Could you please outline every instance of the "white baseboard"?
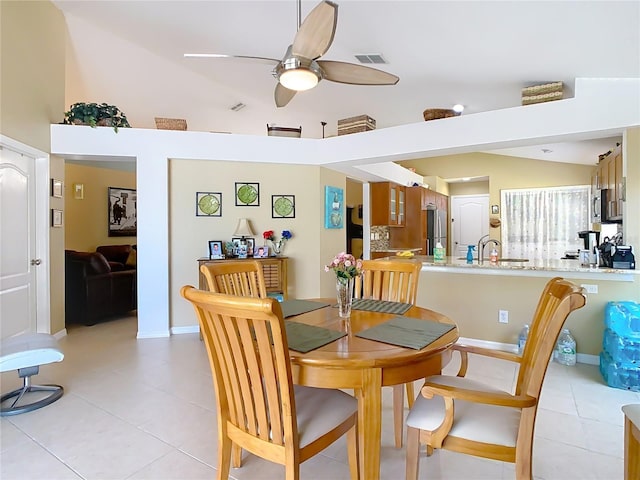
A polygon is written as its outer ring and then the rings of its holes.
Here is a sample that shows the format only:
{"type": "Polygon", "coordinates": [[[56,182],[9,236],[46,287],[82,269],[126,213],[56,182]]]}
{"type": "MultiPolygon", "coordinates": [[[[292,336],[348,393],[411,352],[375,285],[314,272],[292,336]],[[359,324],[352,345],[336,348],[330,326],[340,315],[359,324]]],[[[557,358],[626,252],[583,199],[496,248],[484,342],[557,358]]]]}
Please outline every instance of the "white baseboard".
{"type": "Polygon", "coordinates": [[[199,333],[199,326],[197,325],[191,325],[193,326],[175,327],[171,327],[171,335],[182,334],[195,333],[199,333]]]}

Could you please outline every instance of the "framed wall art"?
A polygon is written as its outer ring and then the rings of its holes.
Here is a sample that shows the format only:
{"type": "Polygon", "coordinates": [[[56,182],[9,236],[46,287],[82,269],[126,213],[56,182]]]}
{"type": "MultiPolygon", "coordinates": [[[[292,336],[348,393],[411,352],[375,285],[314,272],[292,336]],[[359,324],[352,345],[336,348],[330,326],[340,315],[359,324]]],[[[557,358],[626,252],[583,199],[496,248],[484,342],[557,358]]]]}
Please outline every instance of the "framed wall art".
{"type": "Polygon", "coordinates": [[[235,206],[260,206],[259,197],[259,183],[235,182],[235,206]]]}
{"type": "Polygon", "coordinates": [[[59,180],[53,179],[51,179],[51,196],[57,198],[62,198],[63,194],[63,182],[59,180]]]}
{"type": "Polygon", "coordinates": [[[63,223],[63,211],[58,209],[52,209],[51,212],[51,223],[52,227],[62,227],[63,223]]]}
{"type": "Polygon", "coordinates": [[[222,216],[222,192],[196,192],[196,216],[218,217],[222,216]]]}
{"type": "Polygon", "coordinates": [[[325,186],[325,229],[339,229],[343,228],[344,222],[344,192],[342,188],[329,186],[325,186]]]}
{"type": "Polygon", "coordinates": [[[136,236],[137,232],[137,194],[135,189],[122,188],[116,187],[108,187],[108,236],[136,236]]]}
{"type": "Polygon", "coordinates": [[[272,195],[272,218],[295,218],[295,195],[272,195]]]}

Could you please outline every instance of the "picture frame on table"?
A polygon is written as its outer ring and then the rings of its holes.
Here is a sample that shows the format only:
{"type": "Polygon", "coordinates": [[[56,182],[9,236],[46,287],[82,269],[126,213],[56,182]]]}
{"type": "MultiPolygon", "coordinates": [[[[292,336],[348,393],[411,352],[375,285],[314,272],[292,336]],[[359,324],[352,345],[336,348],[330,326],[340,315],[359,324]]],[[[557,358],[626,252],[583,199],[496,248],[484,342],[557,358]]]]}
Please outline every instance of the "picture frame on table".
{"type": "Polygon", "coordinates": [[[223,250],[222,241],[209,241],[209,258],[212,259],[221,259],[225,258],[223,250]]]}
{"type": "Polygon", "coordinates": [[[252,257],[253,255],[255,244],[255,238],[249,238],[245,237],[243,243],[243,239],[239,237],[233,237],[232,242],[234,245],[234,254],[240,258],[247,258],[247,256],[252,257]],[[239,251],[241,246],[245,246],[245,257],[239,257],[238,251],[239,251]]]}
{"type": "Polygon", "coordinates": [[[254,251],[254,258],[265,258],[269,257],[269,247],[265,245],[261,246],[258,246],[254,251]]]}
{"type": "Polygon", "coordinates": [[[499,205],[492,205],[491,208],[491,213],[494,214],[499,214],[499,205]]]}

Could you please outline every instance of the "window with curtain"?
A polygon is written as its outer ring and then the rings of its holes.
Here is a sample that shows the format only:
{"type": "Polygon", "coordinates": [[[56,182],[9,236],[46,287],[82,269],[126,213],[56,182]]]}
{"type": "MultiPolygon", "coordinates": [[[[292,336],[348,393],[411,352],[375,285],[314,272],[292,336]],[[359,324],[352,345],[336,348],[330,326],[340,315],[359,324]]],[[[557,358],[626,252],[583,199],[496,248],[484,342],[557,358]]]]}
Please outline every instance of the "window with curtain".
{"type": "Polygon", "coordinates": [[[567,186],[561,187],[501,190],[502,218],[502,256],[510,258],[526,258],[534,260],[560,259],[566,251],[584,248],[582,241],[577,235],[578,231],[588,230],[590,226],[590,186],[567,186]]]}

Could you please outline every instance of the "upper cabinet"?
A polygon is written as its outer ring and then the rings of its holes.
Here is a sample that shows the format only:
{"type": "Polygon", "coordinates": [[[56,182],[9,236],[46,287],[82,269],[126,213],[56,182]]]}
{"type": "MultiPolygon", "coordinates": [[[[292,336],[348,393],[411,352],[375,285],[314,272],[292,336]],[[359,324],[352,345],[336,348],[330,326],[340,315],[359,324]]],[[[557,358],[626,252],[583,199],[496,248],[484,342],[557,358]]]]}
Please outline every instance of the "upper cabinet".
{"type": "Polygon", "coordinates": [[[377,182],[371,184],[370,193],[371,191],[371,225],[376,226],[404,226],[406,217],[406,200],[405,187],[391,182],[377,182]]]}
{"type": "Polygon", "coordinates": [[[619,144],[604,158],[600,161],[593,174],[591,183],[594,190],[605,190],[606,200],[606,211],[602,213],[605,221],[622,221],[624,194],[624,187],[622,150],[619,144]]]}

